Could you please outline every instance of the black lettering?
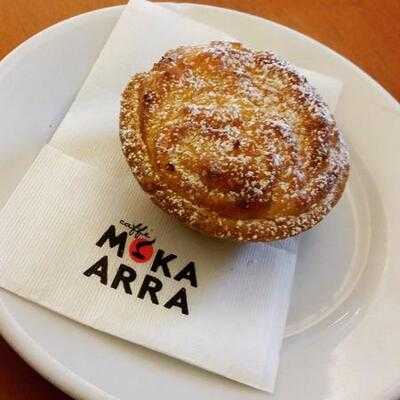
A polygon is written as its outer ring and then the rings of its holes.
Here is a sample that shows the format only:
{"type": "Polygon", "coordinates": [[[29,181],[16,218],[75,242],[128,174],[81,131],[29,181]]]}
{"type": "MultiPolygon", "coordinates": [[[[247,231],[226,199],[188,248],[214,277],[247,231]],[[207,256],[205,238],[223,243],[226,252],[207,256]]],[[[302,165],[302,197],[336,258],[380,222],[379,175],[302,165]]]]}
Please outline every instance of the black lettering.
{"type": "Polygon", "coordinates": [[[140,224],[136,227],[136,232],[139,233],[140,233],[144,232],[147,228],[147,226],[142,226],[144,225],[140,224]]]}
{"type": "Polygon", "coordinates": [[[111,249],[112,248],[118,245],[118,249],[117,253],[118,257],[122,258],[125,248],[127,237],[127,232],[124,231],[117,236],[116,233],[115,226],[113,225],[112,224],[99,240],[96,244],[98,247],[102,247],[107,240],[109,241],[109,245],[111,249]]]}
{"type": "Polygon", "coordinates": [[[164,307],[168,309],[172,308],[173,306],[177,307],[181,309],[182,314],[189,315],[189,311],[187,301],[186,290],[185,288],[181,288],[172,298],[165,303],[164,307]]]}
{"type": "Polygon", "coordinates": [[[121,281],[123,284],[124,289],[127,294],[132,294],[132,291],[130,286],[130,282],[133,282],[136,278],[136,272],[130,267],[123,264],[120,264],[115,276],[111,285],[112,288],[117,289],[121,281]]]}
{"type": "Polygon", "coordinates": [[[160,248],[157,252],[151,267],[151,271],[156,272],[157,272],[158,268],[158,267],[162,267],[163,272],[166,277],[171,277],[171,275],[168,266],[168,262],[169,262],[177,258],[177,256],[173,254],[170,254],[164,257],[164,253],[166,253],[162,250],[160,248]]]}
{"type": "MultiPolygon", "coordinates": [[[[135,233],[134,237],[136,238],[145,237],[150,239],[150,235],[146,232],[135,232],[135,233]]],[[[155,239],[154,240],[155,242],[155,239]]]]}
{"type": "Polygon", "coordinates": [[[157,304],[159,304],[156,294],[156,292],[160,291],[162,288],[162,282],[157,278],[150,275],[146,275],[143,281],[142,285],[140,289],[137,297],[143,300],[147,292],[148,293],[149,293],[152,303],[157,304]]]}
{"type": "Polygon", "coordinates": [[[175,280],[179,281],[182,279],[186,279],[190,281],[192,287],[197,287],[197,281],[195,269],[195,264],[194,262],[190,262],[179,272],[178,272],[174,278],[175,280]]]}
{"type": "Polygon", "coordinates": [[[149,228],[146,226],[145,226],[141,223],[138,224],[133,226],[131,232],[132,232],[131,234],[135,233],[135,238],[137,238],[143,236],[149,238],[149,234],[145,231],[149,228]]]}
{"type": "Polygon", "coordinates": [[[102,258],[98,260],[98,261],[85,271],[82,273],[86,276],[89,277],[92,275],[96,275],[100,277],[100,281],[103,285],[107,285],[108,263],[108,258],[107,256],[103,256],[102,258]]]}
{"type": "Polygon", "coordinates": [[[129,228],[130,227],[129,235],[133,235],[136,231],[137,230],[137,226],[141,226],[143,224],[134,225],[136,224],[130,224],[129,228]]]}

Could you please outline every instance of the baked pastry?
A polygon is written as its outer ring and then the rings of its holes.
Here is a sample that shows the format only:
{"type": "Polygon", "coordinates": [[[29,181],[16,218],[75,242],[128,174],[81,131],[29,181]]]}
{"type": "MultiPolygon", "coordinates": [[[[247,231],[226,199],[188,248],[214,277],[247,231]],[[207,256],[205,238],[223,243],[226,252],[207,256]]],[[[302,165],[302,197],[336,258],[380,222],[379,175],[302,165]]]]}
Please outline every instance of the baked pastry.
{"type": "Polygon", "coordinates": [[[268,52],[248,49],[237,43],[213,42],[208,45],[177,48],[167,52],[149,72],[136,74],[123,91],[120,118],[120,136],[123,152],[138,182],[158,206],[190,227],[215,237],[243,241],[269,241],[293,236],[314,226],[327,214],[340,198],[349,174],[349,154],[342,137],[326,105],[302,75],[287,62],[268,52]]]}

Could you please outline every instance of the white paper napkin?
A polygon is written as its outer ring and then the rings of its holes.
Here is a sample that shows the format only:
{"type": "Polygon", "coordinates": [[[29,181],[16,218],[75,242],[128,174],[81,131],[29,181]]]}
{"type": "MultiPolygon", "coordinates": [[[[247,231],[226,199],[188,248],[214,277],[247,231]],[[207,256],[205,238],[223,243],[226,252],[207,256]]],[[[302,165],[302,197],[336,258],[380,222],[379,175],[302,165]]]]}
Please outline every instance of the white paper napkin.
{"type": "Polygon", "coordinates": [[[296,240],[285,241],[285,248],[251,244],[240,245],[211,239],[185,228],[152,204],[131,178],[112,178],[48,145],[43,149],[27,174],[0,213],[0,286],[68,317],[95,328],[164,353],[252,386],[271,391],[274,384],[296,258],[296,240]],[[147,262],[141,263],[130,256],[135,237],[126,233],[139,224],[149,232],[150,240],[155,239],[153,254],[147,262]],[[125,288],[123,280],[116,278],[118,270],[134,281],[125,288]],[[159,290],[152,295],[148,292],[140,295],[148,285],[159,290]],[[154,263],[158,253],[160,263],[154,263]]]}
{"type": "MultiPolygon", "coordinates": [[[[222,33],[143,0],[135,0],[128,4],[76,99],[49,145],[45,147],[0,214],[0,286],[79,322],[169,355],[262,390],[273,391],[295,267],[297,240],[292,239],[270,245],[257,244],[237,245],[207,238],[184,227],[152,205],[132,177],[121,154],[118,136],[118,121],[120,93],[132,74],[149,68],[167,50],[183,44],[207,43],[211,40],[235,40],[222,33]],[[151,247],[140,247],[135,237],[135,230],[155,241],[151,247]],[[139,249],[145,257],[145,262],[136,256],[130,255],[139,249]]],[[[305,72],[334,110],[341,86],[336,80],[313,72],[305,72]]]]}

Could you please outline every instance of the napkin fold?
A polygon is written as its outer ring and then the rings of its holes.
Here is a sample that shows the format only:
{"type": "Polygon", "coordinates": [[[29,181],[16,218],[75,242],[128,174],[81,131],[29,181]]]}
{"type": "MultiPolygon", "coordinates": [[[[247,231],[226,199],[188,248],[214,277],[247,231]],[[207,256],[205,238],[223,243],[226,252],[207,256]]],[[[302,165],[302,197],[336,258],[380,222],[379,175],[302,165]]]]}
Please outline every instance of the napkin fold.
{"type": "Polygon", "coordinates": [[[292,239],[285,242],[284,248],[259,244],[238,244],[211,239],[184,227],[153,205],[132,179],[111,177],[47,144],[41,152],[30,169],[0,213],[0,286],[70,318],[100,330],[164,353],[254,387],[271,391],[274,384],[295,266],[297,241],[292,239]],[[150,244],[140,248],[144,239],[150,244]]]}
{"type": "MultiPolygon", "coordinates": [[[[127,5],[73,104],[49,144],[44,148],[3,209],[0,213],[0,286],[74,320],[254,387],[273,392],[296,262],[297,238],[270,244],[235,244],[207,238],[182,226],[151,203],[133,178],[121,153],[118,135],[118,119],[120,94],[132,74],[149,69],[167,50],[182,45],[206,43],[212,40],[240,40],[144,0],[132,0],[127,5]]],[[[318,89],[333,111],[342,85],[336,80],[314,72],[302,71],[318,89]]]]}

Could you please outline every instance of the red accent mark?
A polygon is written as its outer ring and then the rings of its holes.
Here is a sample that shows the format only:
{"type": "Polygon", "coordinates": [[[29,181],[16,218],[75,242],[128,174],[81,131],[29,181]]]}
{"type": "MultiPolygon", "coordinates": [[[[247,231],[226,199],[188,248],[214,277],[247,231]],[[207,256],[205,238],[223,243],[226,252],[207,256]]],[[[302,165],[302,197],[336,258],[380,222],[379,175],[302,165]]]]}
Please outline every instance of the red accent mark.
{"type": "Polygon", "coordinates": [[[152,245],[156,240],[150,240],[140,237],[133,240],[129,245],[129,255],[134,262],[140,263],[144,263],[148,261],[152,257],[154,250],[152,245]]]}

